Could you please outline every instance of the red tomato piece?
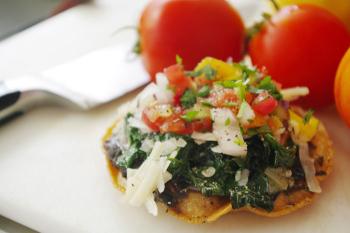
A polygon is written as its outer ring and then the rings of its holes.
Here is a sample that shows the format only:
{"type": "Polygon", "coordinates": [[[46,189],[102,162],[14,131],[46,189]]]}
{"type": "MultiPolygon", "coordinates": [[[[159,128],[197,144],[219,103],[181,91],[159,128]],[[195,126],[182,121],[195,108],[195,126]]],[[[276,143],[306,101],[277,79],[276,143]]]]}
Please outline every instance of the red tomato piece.
{"type": "Polygon", "coordinates": [[[236,95],[234,90],[230,89],[223,89],[216,92],[213,92],[210,96],[213,106],[218,107],[228,107],[228,105],[232,104],[236,102],[237,102],[237,95],[236,95]]]}
{"type": "Polygon", "coordinates": [[[265,116],[271,113],[275,110],[278,105],[278,101],[272,97],[273,96],[263,94],[259,94],[259,95],[254,101],[252,107],[254,111],[264,116],[265,116]]]}
{"type": "Polygon", "coordinates": [[[178,116],[174,115],[165,120],[165,122],[161,125],[160,130],[162,133],[171,132],[169,133],[184,134],[191,134],[192,132],[192,130],[189,124],[188,124],[182,119],[178,116]]]}
{"type": "Polygon", "coordinates": [[[145,124],[152,130],[156,132],[159,132],[160,129],[158,124],[156,122],[152,122],[147,115],[145,111],[143,111],[142,115],[142,119],[145,124]]]}
{"type": "Polygon", "coordinates": [[[200,132],[207,132],[212,130],[212,122],[211,118],[207,117],[209,118],[200,119],[202,120],[195,121],[191,123],[192,129],[193,131],[200,132]]]}
{"type": "Polygon", "coordinates": [[[176,64],[178,65],[173,65],[165,69],[164,72],[169,81],[169,87],[174,90],[175,94],[175,104],[177,104],[180,100],[180,98],[186,90],[187,89],[192,87],[192,82],[191,78],[187,77],[184,72],[183,66],[176,64]]]}

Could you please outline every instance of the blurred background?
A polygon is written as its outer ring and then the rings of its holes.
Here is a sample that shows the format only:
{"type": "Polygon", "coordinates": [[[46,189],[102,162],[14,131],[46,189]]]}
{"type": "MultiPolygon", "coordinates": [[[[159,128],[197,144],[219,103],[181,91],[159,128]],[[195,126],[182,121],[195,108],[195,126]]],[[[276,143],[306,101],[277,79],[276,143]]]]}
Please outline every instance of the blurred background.
{"type": "Polygon", "coordinates": [[[57,14],[78,4],[87,1],[85,0],[0,0],[0,41],[35,24],[39,22],[57,14]]]}

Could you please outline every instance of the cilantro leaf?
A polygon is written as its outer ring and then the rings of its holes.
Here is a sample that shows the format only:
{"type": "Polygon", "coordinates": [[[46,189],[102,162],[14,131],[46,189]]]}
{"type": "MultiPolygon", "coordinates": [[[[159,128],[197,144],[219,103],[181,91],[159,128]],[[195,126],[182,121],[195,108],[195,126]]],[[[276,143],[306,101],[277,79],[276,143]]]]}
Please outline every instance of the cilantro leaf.
{"type": "Polygon", "coordinates": [[[303,119],[304,124],[307,124],[310,120],[314,113],[314,110],[313,109],[309,109],[305,115],[303,119]]]}
{"type": "Polygon", "coordinates": [[[204,76],[209,80],[213,80],[215,77],[217,73],[218,72],[209,65],[207,65],[202,68],[202,69],[190,72],[187,72],[186,75],[190,77],[198,77],[202,75],[206,75],[204,76]]]}
{"type": "Polygon", "coordinates": [[[270,76],[266,76],[265,78],[261,80],[258,86],[258,89],[262,89],[268,91],[270,95],[274,97],[277,100],[282,100],[282,95],[278,90],[276,86],[272,81],[271,77],[270,76]]]}
{"type": "Polygon", "coordinates": [[[182,96],[180,100],[181,104],[184,108],[191,108],[196,102],[196,93],[191,89],[187,89],[183,95],[182,96]]]}
{"type": "Polygon", "coordinates": [[[210,89],[208,85],[203,86],[198,92],[198,96],[200,97],[204,97],[203,98],[208,96],[210,92],[210,89]]]}
{"type": "Polygon", "coordinates": [[[199,112],[197,111],[188,111],[183,115],[181,117],[182,119],[188,122],[191,122],[195,119],[199,112]]]}
{"type": "Polygon", "coordinates": [[[218,72],[209,65],[206,65],[202,70],[202,72],[206,77],[209,80],[213,80],[217,73],[218,72]]]}

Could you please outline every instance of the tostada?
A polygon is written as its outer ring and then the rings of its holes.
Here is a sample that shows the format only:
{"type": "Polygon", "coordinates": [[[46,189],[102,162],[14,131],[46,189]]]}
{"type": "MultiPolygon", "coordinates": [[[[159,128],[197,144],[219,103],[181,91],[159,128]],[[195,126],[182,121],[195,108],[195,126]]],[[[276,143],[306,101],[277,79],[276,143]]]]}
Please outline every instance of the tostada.
{"type": "Polygon", "coordinates": [[[129,104],[126,113],[119,116],[117,121],[108,131],[103,140],[104,149],[115,186],[125,193],[123,200],[133,206],[144,206],[153,216],[158,214],[157,202],[165,205],[168,211],[181,219],[194,223],[210,222],[229,212],[242,210],[269,217],[275,217],[288,214],[309,204],[321,190],[320,182],[331,172],[333,152],[331,141],[322,123],[314,116],[312,111],[306,111],[299,107],[294,106],[289,103],[309,93],[306,87],[283,89],[266,74],[242,63],[225,62],[208,57],[202,60],[193,71],[185,71],[181,63],[169,67],[157,75],[156,82],[150,84],[129,104]]]}

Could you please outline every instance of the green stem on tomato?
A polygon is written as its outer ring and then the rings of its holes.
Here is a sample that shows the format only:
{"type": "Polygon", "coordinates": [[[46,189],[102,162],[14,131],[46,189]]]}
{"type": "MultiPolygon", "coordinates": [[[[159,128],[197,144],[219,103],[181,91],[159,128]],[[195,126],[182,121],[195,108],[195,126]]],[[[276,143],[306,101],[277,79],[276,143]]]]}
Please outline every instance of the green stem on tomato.
{"type": "Polygon", "coordinates": [[[142,54],[141,53],[141,49],[140,38],[139,28],[136,26],[131,25],[129,26],[125,26],[118,29],[114,32],[113,31],[112,36],[118,35],[120,33],[127,30],[132,30],[137,32],[137,36],[138,36],[137,40],[134,45],[132,49],[132,52],[138,55],[142,54]]]}

